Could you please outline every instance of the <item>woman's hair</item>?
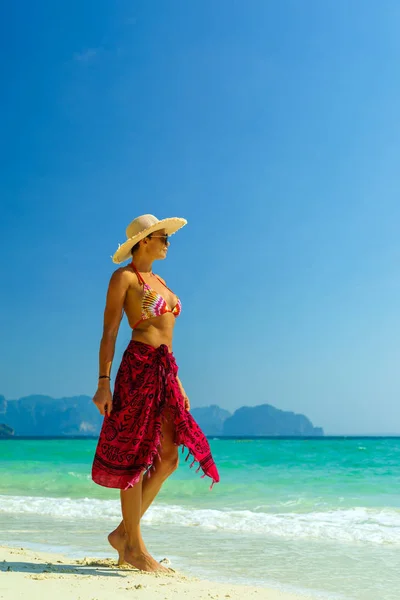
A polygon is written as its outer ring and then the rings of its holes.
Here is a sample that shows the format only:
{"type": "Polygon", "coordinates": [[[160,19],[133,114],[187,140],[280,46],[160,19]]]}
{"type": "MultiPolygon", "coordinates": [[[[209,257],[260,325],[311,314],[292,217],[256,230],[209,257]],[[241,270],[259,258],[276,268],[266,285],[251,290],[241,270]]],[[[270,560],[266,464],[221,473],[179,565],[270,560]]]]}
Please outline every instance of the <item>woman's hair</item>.
{"type": "MultiPolygon", "coordinates": [[[[140,243],[139,241],[138,243],[133,246],[131,250],[131,256],[133,256],[135,252],[139,249],[140,243]]],[[[151,238],[152,234],[150,234],[143,239],[150,238],[151,238]]]]}

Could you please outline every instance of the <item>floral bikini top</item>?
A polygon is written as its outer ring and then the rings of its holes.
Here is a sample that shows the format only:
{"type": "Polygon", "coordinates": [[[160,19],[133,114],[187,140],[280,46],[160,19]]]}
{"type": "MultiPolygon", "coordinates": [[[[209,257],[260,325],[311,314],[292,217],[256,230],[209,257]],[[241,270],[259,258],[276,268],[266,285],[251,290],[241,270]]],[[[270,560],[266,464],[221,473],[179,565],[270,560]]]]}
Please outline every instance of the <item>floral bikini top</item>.
{"type": "MultiPolygon", "coordinates": [[[[142,299],[141,312],[141,318],[133,327],[134,330],[140,322],[162,315],[168,313],[172,313],[176,318],[181,312],[181,303],[178,297],[175,305],[172,310],[168,308],[166,301],[163,296],[154,290],[145,282],[133,263],[132,261],[131,265],[135,272],[139,280],[139,282],[143,284],[144,294],[142,299]]],[[[162,285],[167,289],[173,293],[159,278],[155,275],[162,285]]]]}

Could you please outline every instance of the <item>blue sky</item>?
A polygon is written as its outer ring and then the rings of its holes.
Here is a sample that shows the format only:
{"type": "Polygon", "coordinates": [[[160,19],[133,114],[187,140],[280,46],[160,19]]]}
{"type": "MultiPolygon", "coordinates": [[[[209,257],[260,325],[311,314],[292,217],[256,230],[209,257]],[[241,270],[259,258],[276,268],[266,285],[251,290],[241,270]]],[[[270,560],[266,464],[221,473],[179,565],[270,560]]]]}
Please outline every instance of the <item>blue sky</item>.
{"type": "MultiPolygon", "coordinates": [[[[215,403],[228,409],[268,402],[281,409],[304,413],[328,433],[400,433],[399,193],[400,119],[400,5],[393,1],[250,1],[96,2],[50,3],[39,0],[33,4],[19,0],[1,9],[1,197],[0,393],[9,399],[35,393],[62,396],[94,393],[106,287],[114,266],[110,259],[132,218],[143,213],[186,217],[189,225],[173,238],[168,258],[156,268],[183,300],[183,313],[177,323],[174,349],[193,407],[215,403]]],[[[119,333],[113,374],[131,333],[125,323],[119,333]]]]}

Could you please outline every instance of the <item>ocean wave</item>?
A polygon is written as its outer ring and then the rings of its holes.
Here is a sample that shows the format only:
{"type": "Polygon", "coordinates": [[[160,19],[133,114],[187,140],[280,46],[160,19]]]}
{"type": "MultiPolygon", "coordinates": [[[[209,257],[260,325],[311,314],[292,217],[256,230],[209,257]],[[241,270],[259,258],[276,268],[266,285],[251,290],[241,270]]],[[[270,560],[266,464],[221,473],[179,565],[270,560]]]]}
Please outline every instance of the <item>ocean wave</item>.
{"type": "Polygon", "coordinates": [[[77,479],[85,481],[91,481],[91,477],[89,474],[83,473],[79,473],[71,471],[69,471],[68,474],[70,476],[77,479]]]}
{"type": "MultiPolygon", "coordinates": [[[[255,512],[248,510],[234,510],[196,509],[174,505],[157,504],[149,509],[142,520],[149,525],[171,525],[187,527],[199,527],[204,529],[242,534],[253,534],[290,539],[310,538],[346,542],[360,542],[374,544],[400,545],[400,511],[393,509],[380,510],[363,507],[304,513],[277,513],[255,512]]],[[[66,520],[73,519],[118,520],[121,514],[119,500],[79,499],[17,496],[0,496],[0,512],[15,515],[37,515],[66,520]]]]}

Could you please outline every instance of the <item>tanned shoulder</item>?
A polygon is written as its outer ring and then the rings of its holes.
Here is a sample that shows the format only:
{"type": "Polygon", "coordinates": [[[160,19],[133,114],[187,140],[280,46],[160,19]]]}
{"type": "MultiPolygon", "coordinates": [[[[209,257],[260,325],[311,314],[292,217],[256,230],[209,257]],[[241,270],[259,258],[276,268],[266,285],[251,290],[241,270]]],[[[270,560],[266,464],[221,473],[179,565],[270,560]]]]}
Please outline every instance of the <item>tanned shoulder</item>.
{"type": "Polygon", "coordinates": [[[136,284],[135,283],[137,279],[129,268],[124,266],[115,270],[112,274],[110,280],[110,286],[115,287],[119,287],[127,289],[129,287],[136,284]]]}

